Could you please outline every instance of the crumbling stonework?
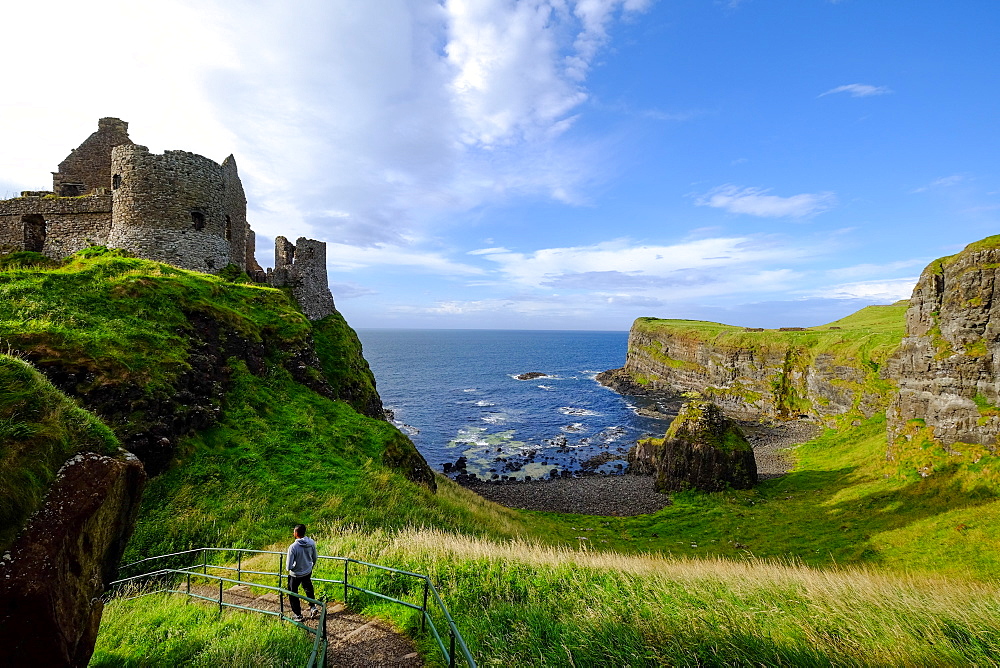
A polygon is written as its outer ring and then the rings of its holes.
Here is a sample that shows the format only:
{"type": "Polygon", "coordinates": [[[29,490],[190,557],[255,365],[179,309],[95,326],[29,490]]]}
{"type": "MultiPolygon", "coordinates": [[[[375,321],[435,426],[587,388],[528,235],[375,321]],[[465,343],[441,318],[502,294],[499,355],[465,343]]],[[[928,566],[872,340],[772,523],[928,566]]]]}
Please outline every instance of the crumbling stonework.
{"type": "Polygon", "coordinates": [[[110,191],[112,184],[110,152],[115,146],[133,143],[127,134],[128,123],[116,118],[101,118],[98,122],[98,131],[93,134],[59,164],[59,171],[53,173],[53,192],[60,196],[76,196],[94,193],[99,190],[110,191]]]}
{"type": "Polygon", "coordinates": [[[92,245],[105,243],[111,227],[112,217],[112,195],[95,195],[83,197],[63,198],[48,195],[23,197],[0,202],[0,254],[17,250],[31,250],[44,253],[52,257],[64,257],[92,245]]]}
{"type": "Polygon", "coordinates": [[[319,320],[336,311],[332,295],[329,289],[326,268],[326,243],[300,237],[293,246],[283,235],[275,239],[275,268],[268,273],[268,282],[275,287],[291,287],[293,295],[307,317],[312,320],[319,320]]]}
{"type": "Polygon", "coordinates": [[[294,246],[282,237],[278,237],[274,272],[265,272],[255,260],[255,235],[247,221],[247,199],[232,155],[220,164],[202,156],[184,151],[166,151],[162,156],[132,142],[127,133],[128,124],[116,118],[101,118],[97,130],[59,165],[59,171],[53,173],[53,191],[24,191],[22,197],[0,201],[0,254],[23,250],[35,251],[58,260],[89,246],[102,245],[128,250],[136,256],[206,273],[217,273],[229,265],[237,266],[255,280],[279,287],[290,287],[303,312],[311,319],[319,319],[335,311],[326,273],[326,243],[301,237],[294,246]]]}
{"type": "MultiPolygon", "coordinates": [[[[168,151],[161,155],[153,154],[145,147],[132,144],[115,147],[112,151],[112,169],[116,187],[113,191],[114,205],[112,227],[106,245],[128,250],[142,257],[202,272],[217,272],[231,263],[245,269],[245,251],[233,258],[231,237],[239,235],[241,251],[245,243],[245,224],[234,234],[231,216],[240,214],[226,209],[223,201],[225,169],[210,159],[185,151],[168,151]]],[[[235,164],[230,173],[235,175],[235,164]]]]}

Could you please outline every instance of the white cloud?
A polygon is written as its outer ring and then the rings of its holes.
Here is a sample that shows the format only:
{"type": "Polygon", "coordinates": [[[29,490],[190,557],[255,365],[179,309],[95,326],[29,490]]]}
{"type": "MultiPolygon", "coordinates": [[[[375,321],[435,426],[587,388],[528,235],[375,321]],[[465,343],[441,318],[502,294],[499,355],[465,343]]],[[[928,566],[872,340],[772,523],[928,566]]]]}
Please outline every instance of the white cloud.
{"type": "Polygon", "coordinates": [[[537,288],[554,285],[570,288],[599,288],[603,286],[626,286],[639,292],[682,286],[685,291],[700,290],[717,291],[722,283],[737,291],[760,289],[784,281],[789,275],[788,271],[761,269],[769,263],[786,263],[817,255],[818,251],[802,245],[780,243],[765,237],[732,237],[694,240],[672,245],[634,245],[627,240],[621,239],[588,246],[540,249],[531,253],[518,253],[507,251],[483,254],[484,258],[494,262],[505,279],[516,285],[537,288]]]}
{"type": "Polygon", "coordinates": [[[930,258],[916,258],[891,262],[883,264],[862,264],[830,270],[825,273],[831,278],[842,279],[859,278],[869,276],[883,276],[899,271],[916,267],[921,269],[929,262],[930,258]]]}
{"type": "Polygon", "coordinates": [[[821,94],[817,97],[822,97],[828,95],[842,93],[847,93],[852,97],[867,97],[888,94],[893,92],[890,88],[883,86],[874,86],[866,84],[859,84],[855,83],[836,87],[821,94]]]}
{"type": "Polygon", "coordinates": [[[476,276],[486,273],[481,268],[452,261],[440,253],[387,244],[380,244],[361,247],[345,244],[332,243],[327,245],[328,268],[333,271],[353,271],[374,266],[409,267],[423,272],[449,276],[476,276]]]}
{"type": "Polygon", "coordinates": [[[696,205],[723,209],[731,213],[752,215],[762,217],[787,217],[800,218],[824,212],[836,204],[836,198],[833,192],[806,193],[785,197],[768,194],[771,190],[726,184],[715,188],[697,198],[696,205]]]}
{"type": "Polygon", "coordinates": [[[861,299],[881,303],[889,303],[909,298],[919,277],[908,277],[895,279],[857,282],[831,286],[813,293],[809,296],[816,297],[838,299],[861,299]]]}

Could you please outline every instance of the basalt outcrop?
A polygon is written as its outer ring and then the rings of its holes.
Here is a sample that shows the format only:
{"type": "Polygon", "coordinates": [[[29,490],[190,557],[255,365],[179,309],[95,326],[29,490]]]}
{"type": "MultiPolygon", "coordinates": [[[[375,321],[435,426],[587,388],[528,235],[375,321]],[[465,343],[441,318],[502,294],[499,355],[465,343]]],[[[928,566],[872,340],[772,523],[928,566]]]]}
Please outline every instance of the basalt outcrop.
{"type": "Polygon", "coordinates": [[[922,430],[925,437],[947,447],[959,443],[983,445],[993,451],[1000,433],[1000,297],[1000,235],[968,245],[962,252],[933,262],[923,272],[914,290],[906,316],[906,334],[899,348],[889,361],[888,374],[899,384],[899,392],[892,400],[888,414],[891,457],[896,443],[922,430]]]}
{"type": "Polygon", "coordinates": [[[656,475],[656,490],[662,492],[696,489],[706,491],[716,491],[728,488],[747,489],[757,483],[757,470],[752,447],[734,422],[726,417],[719,407],[703,399],[692,399],[685,403],[662,439],[647,439],[639,442],[628,454],[630,472],[656,475]]]}

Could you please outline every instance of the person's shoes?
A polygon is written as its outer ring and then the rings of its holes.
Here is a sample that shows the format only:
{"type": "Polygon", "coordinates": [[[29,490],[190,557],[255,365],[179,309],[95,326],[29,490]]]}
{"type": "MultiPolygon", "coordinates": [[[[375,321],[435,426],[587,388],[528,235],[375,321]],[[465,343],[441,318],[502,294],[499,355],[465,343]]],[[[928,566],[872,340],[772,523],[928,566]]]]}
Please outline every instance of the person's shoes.
{"type": "Polygon", "coordinates": [[[320,614],[320,607],[313,605],[310,608],[310,619],[317,619],[320,614]]]}
{"type": "Polygon", "coordinates": [[[291,617],[292,620],[299,623],[303,623],[305,620],[303,616],[299,614],[292,614],[291,617]]]}

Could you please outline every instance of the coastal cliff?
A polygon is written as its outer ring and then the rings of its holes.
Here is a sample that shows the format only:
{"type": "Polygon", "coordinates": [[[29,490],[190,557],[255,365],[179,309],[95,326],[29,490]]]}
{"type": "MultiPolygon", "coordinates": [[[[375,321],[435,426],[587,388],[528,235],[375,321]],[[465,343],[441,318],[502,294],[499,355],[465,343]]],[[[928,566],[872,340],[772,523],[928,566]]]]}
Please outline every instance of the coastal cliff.
{"type": "Polygon", "coordinates": [[[625,367],[598,376],[602,382],[629,394],[700,392],[729,414],[744,419],[771,419],[810,418],[832,426],[845,417],[850,419],[868,417],[886,408],[895,389],[891,380],[883,377],[880,369],[901,340],[906,301],[888,306],[871,306],[834,323],[814,328],[775,330],[750,329],[708,322],[638,318],[631,328],[625,367]]]}
{"type": "Polygon", "coordinates": [[[962,252],[933,262],[923,272],[914,290],[906,316],[906,334],[898,350],[889,361],[888,373],[899,385],[899,392],[893,398],[887,414],[890,439],[890,456],[909,440],[932,441],[954,452],[968,448],[950,448],[957,443],[984,445],[993,450],[1000,430],[1000,302],[997,295],[1000,266],[1000,236],[993,236],[967,246],[962,252]]]}

